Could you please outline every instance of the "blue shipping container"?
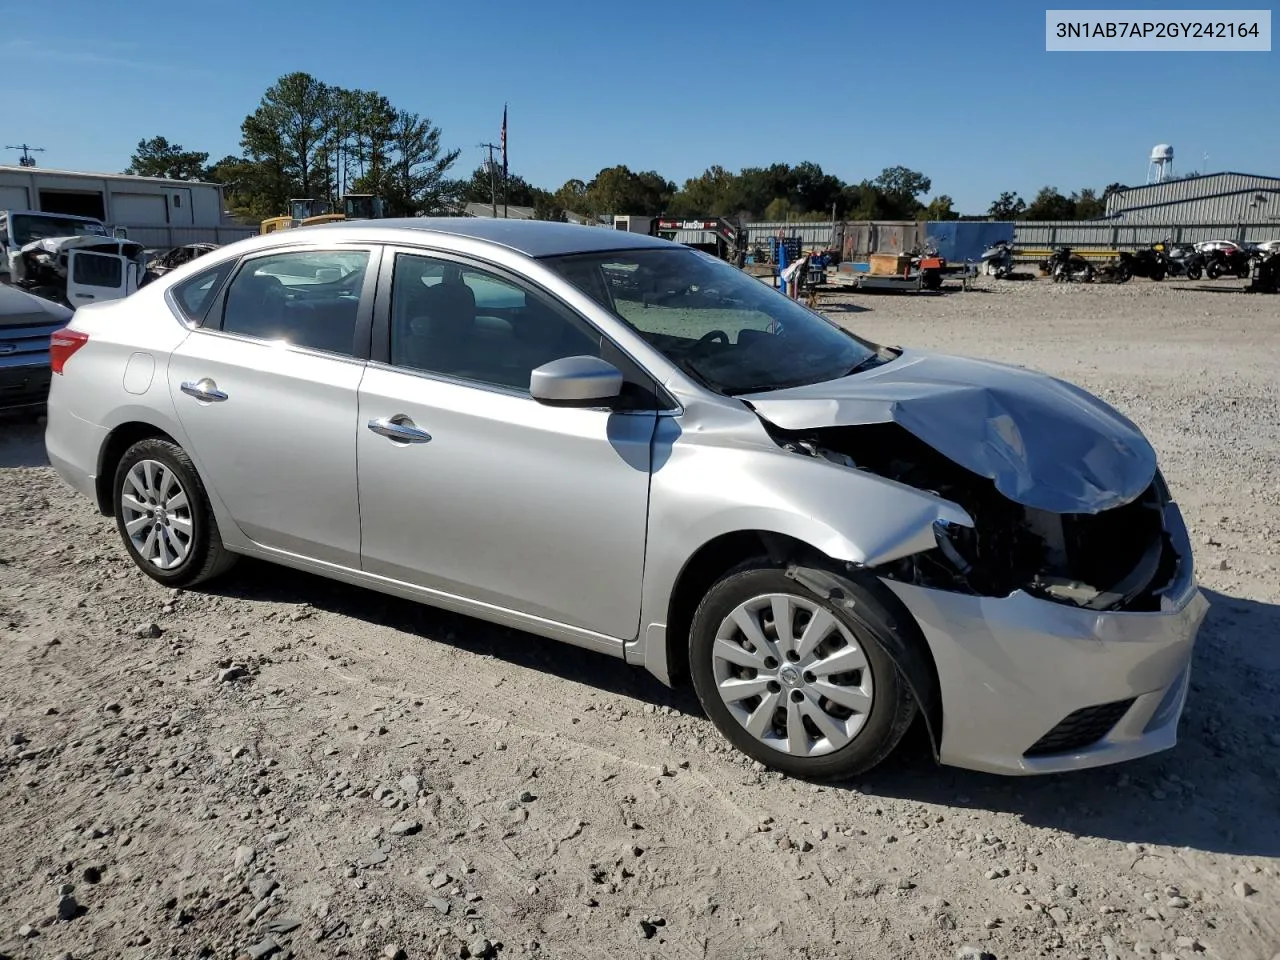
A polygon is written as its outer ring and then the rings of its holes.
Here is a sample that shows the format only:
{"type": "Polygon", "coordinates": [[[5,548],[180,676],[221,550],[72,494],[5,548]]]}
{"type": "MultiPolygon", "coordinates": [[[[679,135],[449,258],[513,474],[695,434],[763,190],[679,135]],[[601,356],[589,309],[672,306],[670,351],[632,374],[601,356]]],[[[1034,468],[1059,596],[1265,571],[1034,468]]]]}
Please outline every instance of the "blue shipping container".
{"type": "Polygon", "coordinates": [[[1009,221],[929,221],[926,228],[926,237],[936,248],[939,254],[949,262],[979,261],[984,250],[1000,241],[1013,242],[1015,222],[1009,221]]]}

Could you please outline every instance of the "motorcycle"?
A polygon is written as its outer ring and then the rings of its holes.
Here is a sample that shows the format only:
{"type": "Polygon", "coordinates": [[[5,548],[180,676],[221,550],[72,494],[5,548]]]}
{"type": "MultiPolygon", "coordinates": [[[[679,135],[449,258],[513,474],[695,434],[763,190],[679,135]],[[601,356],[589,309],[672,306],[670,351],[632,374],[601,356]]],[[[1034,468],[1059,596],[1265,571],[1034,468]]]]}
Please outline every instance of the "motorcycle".
{"type": "Polygon", "coordinates": [[[1013,255],[1014,247],[1011,242],[1002,240],[997,242],[982,252],[980,259],[984,266],[985,272],[994,276],[999,279],[1007,278],[1014,271],[1014,262],[1013,255]]]}
{"type": "Polygon", "coordinates": [[[1203,274],[1207,258],[1191,244],[1172,244],[1165,241],[1154,247],[1164,253],[1167,275],[1175,277],[1184,276],[1193,281],[1199,280],[1203,274]]]}
{"type": "Polygon", "coordinates": [[[1264,250],[1259,253],[1251,273],[1252,277],[1250,285],[1245,289],[1249,292],[1280,293],[1280,250],[1264,250]]]}
{"type": "Polygon", "coordinates": [[[1056,249],[1050,256],[1040,264],[1042,270],[1051,276],[1054,282],[1092,282],[1094,275],[1094,267],[1082,257],[1072,252],[1072,248],[1064,246],[1056,249]]]}
{"type": "Polygon", "coordinates": [[[1205,274],[1209,280],[1215,280],[1223,276],[1232,275],[1240,279],[1249,279],[1251,271],[1251,258],[1248,252],[1238,247],[1214,249],[1208,253],[1205,268],[1205,274]]]}
{"type": "Polygon", "coordinates": [[[1145,277],[1157,282],[1163,280],[1167,271],[1167,259],[1162,251],[1152,247],[1141,250],[1136,253],[1121,252],[1116,272],[1118,281],[1123,282],[1133,276],[1145,277]]]}

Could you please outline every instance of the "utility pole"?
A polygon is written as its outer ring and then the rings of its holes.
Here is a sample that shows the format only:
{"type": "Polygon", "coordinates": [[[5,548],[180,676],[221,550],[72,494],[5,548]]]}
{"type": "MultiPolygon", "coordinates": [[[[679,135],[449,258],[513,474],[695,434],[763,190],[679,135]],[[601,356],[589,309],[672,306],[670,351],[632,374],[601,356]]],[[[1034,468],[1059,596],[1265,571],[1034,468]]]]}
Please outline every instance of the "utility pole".
{"type": "Polygon", "coordinates": [[[496,170],[496,165],[494,159],[494,150],[499,148],[491,143],[482,143],[478,146],[482,148],[487,148],[489,152],[487,166],[489,172],[491,191],[491,199],[493,218],[497,218],[497,209],[496,170]]]}
{"type": "Polygon", "coordinates": [[[23,155],[19,160],[19,165],[23,167],[36,167],[36,159],[30,156],[30,152],[45,152],[44,148],[32,147],[25,143],[18,145],[10,145],[6,146],[5,150],[22,150],[23,155]]]}

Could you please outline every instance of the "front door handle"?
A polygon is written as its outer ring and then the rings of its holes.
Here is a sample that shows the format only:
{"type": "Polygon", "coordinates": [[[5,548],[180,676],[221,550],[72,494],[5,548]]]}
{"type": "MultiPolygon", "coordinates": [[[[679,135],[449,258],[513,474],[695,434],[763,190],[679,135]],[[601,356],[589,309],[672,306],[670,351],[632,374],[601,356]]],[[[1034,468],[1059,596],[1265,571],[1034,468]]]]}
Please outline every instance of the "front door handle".
{"type": "Polygon", "coordinates": [[[431,435],[425,431],[415,426],[409,418],[403,415],[399,415],[389,418],[381,418],[370,420],[367,425],[370,430],[380,435],[401,443],[424,443],[431,440],[431,435]]]}
{"type": "Polygon", "coordinates": [[[183,392],[201,401],[212,402],[224,401],[228,399],[228,394],[218,389],[215,382],[208,378],[204,378],[197,382],[183,382],[180,388],[183,392]]]}

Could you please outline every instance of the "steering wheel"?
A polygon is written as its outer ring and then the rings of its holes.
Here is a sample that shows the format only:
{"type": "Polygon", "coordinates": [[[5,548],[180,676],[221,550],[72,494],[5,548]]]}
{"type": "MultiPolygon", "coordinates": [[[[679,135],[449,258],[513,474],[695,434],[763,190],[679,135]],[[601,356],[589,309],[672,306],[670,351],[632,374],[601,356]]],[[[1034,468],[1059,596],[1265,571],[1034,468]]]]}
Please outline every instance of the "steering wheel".
{"type": "Polygon", "coordinates": [[[695,346],[699,346],[705,343],[717,340],[727,345],[731,342],[728,335],[724,330],[716,329],[708,332],[703,335],[696,341],[695,346]]]}

